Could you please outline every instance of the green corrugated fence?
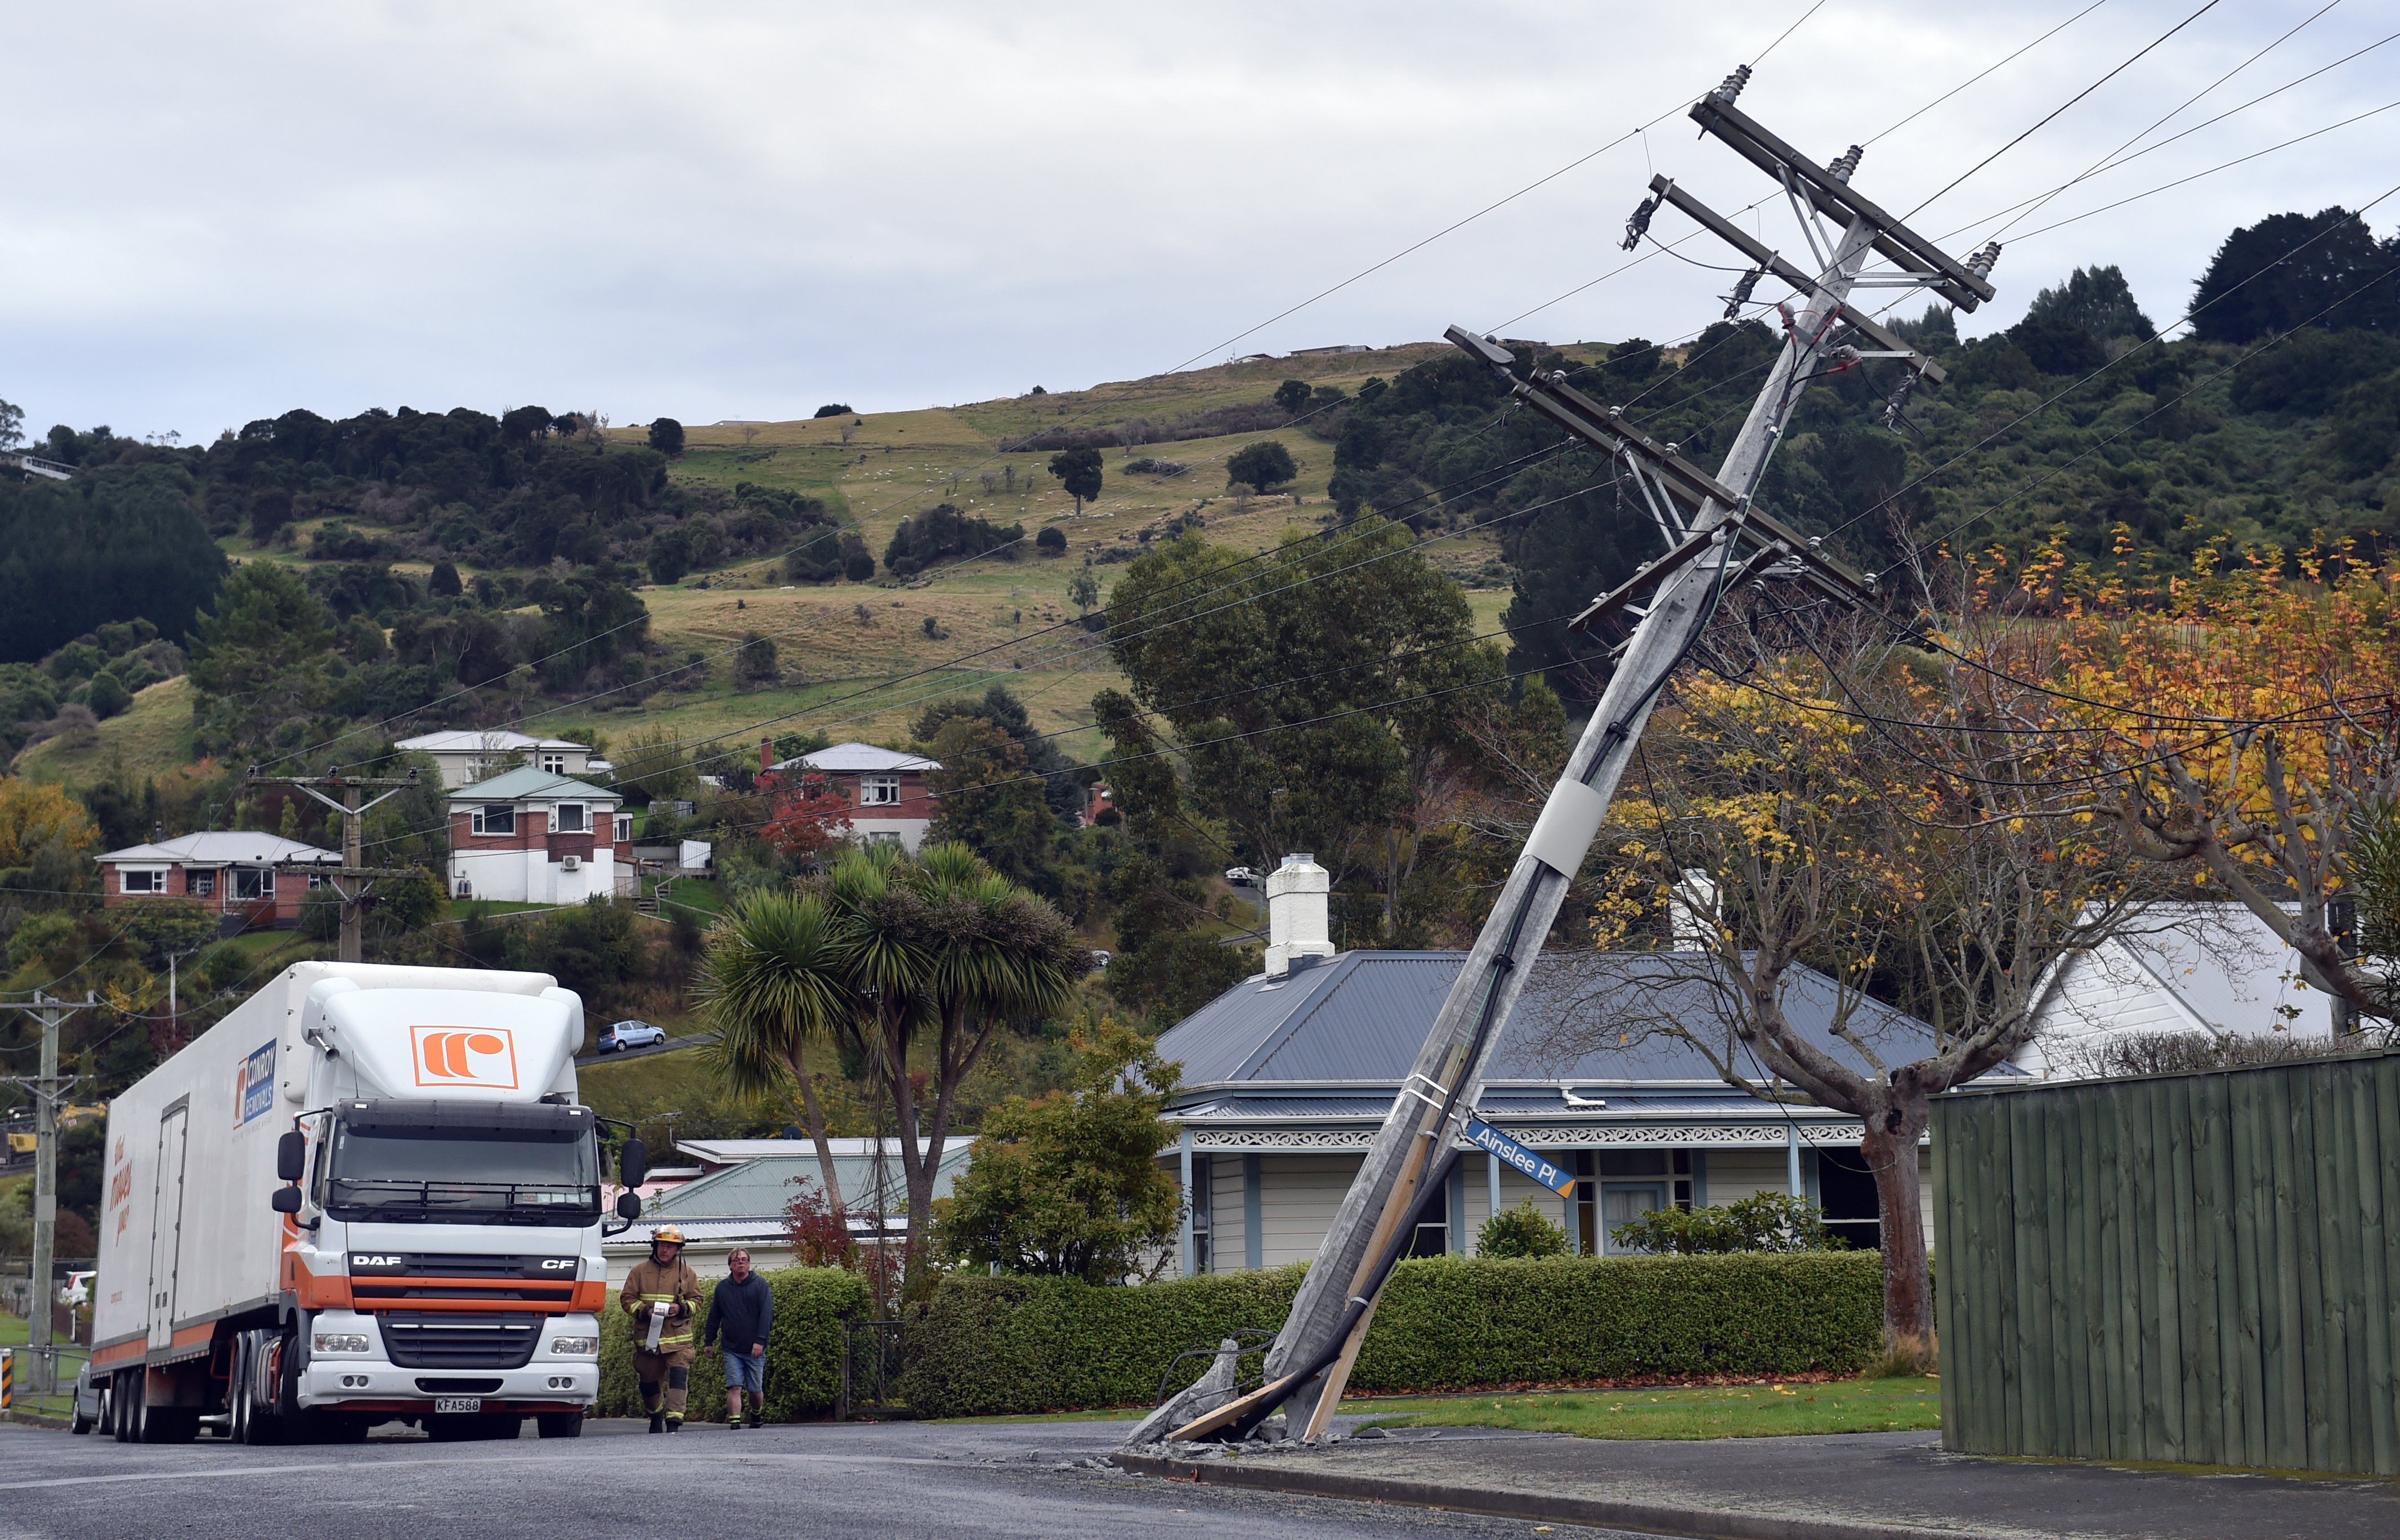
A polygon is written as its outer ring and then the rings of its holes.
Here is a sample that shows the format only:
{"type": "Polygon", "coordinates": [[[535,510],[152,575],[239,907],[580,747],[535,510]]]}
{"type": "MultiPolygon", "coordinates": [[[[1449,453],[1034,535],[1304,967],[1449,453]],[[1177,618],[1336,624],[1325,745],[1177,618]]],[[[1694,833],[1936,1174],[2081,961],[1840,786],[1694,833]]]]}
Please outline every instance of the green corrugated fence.
{"type": "Polygon", "coordinates": [[[2400,1343],[2400,1054],[2376,1054],[2225,1070],[1967,1092],[1936,1098],[1933,1120],[1940,1196],[1943,1445],[1971,1453],[2166,1462],[2254,1468],[2400,1475],[2400,1399],[2395,1399],[2394,1346],[2400,1343]]]}

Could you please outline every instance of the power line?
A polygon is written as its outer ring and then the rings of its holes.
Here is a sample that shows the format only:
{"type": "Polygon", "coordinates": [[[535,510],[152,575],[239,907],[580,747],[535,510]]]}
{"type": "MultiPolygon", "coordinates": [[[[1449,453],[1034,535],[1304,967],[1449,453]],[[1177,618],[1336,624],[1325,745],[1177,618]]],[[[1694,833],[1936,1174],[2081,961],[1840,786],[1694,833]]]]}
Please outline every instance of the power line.
{"type": "Polygon", "coordinates": [[[2221,0],[2205,0],[2200,7],[2087,87],[1983,159],[1902,216],[1908,220],[2041,129],[2219,4],[2221,0]]]}

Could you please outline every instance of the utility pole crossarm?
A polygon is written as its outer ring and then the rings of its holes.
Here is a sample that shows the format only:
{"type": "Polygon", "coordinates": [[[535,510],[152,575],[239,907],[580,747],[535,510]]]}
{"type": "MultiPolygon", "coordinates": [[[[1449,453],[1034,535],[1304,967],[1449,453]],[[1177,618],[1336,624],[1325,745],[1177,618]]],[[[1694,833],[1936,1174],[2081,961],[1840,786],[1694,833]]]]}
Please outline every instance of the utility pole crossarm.
{"type": "Polygon", "coordinates": [[[1851,188],[1847,178],[1820,166],[1748,117],[1722,92],[1704,97],[1689,113],[1703,129],[1781,183],[1788,175],[1815,210],[1845,226],[1862,221],[1873,229],[1873,248],[1902,267],[1930,275],[1930,286],[1957,307],[1970,312],[1997,293],[1984,276],[1953,257],[1851,188]]]}
{"type": "MultiPolygon", "coordinates": [[[[1815,280],[1786,259],[1662,176],[1654,176],[1651,185],[1653,192],[1749,259],[1758,268],[1802,293],[1810,293],[1815,280]]],[[[1902,359],[1911,369],[1936,386],[1946,382],[1946,370],[1845,300],[1838,308],[1842,320],[1882,349],[1902,359]]]]}

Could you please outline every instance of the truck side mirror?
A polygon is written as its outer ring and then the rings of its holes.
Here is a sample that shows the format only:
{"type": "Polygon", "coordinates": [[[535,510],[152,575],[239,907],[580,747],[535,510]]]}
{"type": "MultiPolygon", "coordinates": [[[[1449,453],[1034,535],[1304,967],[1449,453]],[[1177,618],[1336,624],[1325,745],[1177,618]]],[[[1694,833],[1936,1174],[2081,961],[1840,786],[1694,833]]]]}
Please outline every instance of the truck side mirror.
{"type": "Polygon", "coordinates": [[[303,1193],[301,1189],[295,1186],[284,1186],[277,1189],[271,1196],[270,1206],[277,1213],[289,1215],[298,1213],[302,1206],[303,1193]]]}
{"type": "Polygon", "coordinates": [[[615,1205],[615,1212],[619,1218],[629,1222],[639,1220],[642,1210],[641,1199],[637,1193],[629,1191],[620,1193],[615,1205]]]}
{"type": "Polygon", "coordinates": [[[289,1131],[280,1137],[277,1149],[277,1175],[279,1179],[287,1182],[297,1182],[304,1177],[306,1159],[306,1137],[298,1131],[289,1131]]]}
{"type": "Polygon", "coordinates": [[[624,1142],[620,1154],[620,1179],[622,1185],[628,1188],[638,1187],[648,1175],[648,1155],[646,1144],[637,1137],[629,1137],[624,1142]]]}

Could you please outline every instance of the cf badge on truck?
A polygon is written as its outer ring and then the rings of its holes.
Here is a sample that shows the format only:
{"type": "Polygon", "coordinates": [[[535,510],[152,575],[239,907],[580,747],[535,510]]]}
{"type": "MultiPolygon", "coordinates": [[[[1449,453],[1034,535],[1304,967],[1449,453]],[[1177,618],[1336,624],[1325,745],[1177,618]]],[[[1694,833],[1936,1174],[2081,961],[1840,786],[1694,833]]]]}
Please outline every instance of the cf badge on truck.
{"type": "Polygon", "coordinates": [[[416,1084],[423,1087],[516,1089],[519,1083],[511,1032],[508,1029],[419,1025],[409,1028],[416,1084]]]}

